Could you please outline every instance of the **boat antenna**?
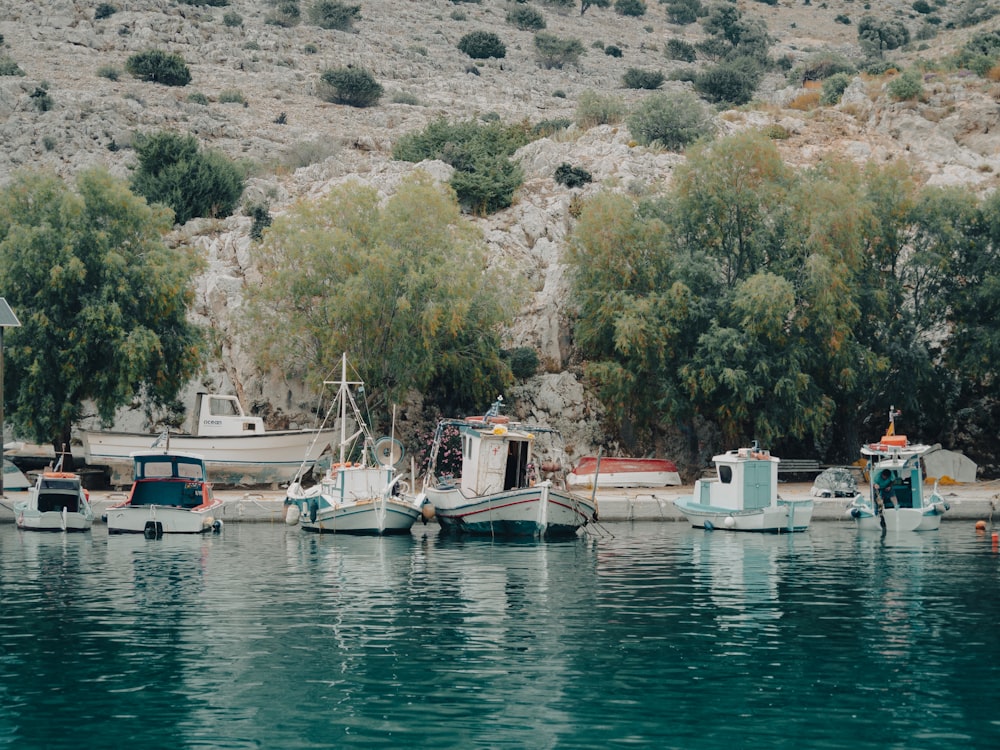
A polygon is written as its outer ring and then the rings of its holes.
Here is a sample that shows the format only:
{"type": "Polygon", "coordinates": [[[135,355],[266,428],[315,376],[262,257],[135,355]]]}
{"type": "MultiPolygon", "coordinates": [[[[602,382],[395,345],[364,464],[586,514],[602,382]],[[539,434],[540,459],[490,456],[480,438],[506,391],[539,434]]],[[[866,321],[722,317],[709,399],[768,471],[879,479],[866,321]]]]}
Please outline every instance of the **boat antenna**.
{"type": "Polygon", "coordinates": [[[894,435],[895,433],[894,422],[896,417],[900,416],[902,412],[894,409],[894,406],[890,406],[889,415],[888,413],[889,421],[889,425],[886,435],[894,435]]]}
{"type": "Polygon", "coordinates": [[[503,395],[498,395],[496,400],[489,409],[486,414],[487,417],[496,416],[500,416],[500,410],[502,406],[503,402],[503,395]]]}

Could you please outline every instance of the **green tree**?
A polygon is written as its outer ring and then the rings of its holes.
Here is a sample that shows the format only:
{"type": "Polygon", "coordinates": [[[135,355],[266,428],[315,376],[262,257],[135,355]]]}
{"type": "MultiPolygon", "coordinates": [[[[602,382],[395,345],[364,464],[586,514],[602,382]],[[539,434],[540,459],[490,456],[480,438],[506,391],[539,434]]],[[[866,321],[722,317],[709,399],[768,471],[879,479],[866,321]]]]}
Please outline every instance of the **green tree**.
{"type": "Polygon", "coordinates": [[[659,88],[665,80],[665,75],[659,71],[653,71],[629,67],[623,75],[622,79],[623,87],[631,89],[639,89],[654,90],[659,88]]]}
{"type": "Polygon", "coordinates": [[[509,283],[495,271],[486,274],[486,248],[479,231],[462,219],[454,194],[417,171],[382,205],[376,189],[356,184],[343,185],[318,202],[304,202],[275,220],[256,249],[262,282],[250,299],[249,331],[263,367],[277,366],[288,374],[314,378],[334,370],[340,354],[346,350],[376,397],[398,402],[412,389],[423,392],[428,400],[448,409],[483,409],[510,381],[510,369],[501,356],[499,329],[509,313],[502,300],[509,283]]]}
{"type": "MultiPolygon", "coordinates": [[[[546,22],[543,14],[537,9],[533,7],[525,5],[513,5],[507,12],[506,19],[507,23],[512,25],[521,30],[532,30],[537,31],[546,27],[546,22]]],[[[611,0],[605,0],[607,3],[611,0]]]]}
{"type": "Polygon", "coordinates": [[[309,18],[311,23],[321,28],[343,31],[351,31],[355,22],[361,18],[361,9],[359,5],[349,5],[337,0],[318,0],[309,7],[309,18]]]}
{"type": "Polygon", "coordinates": [[[144,81],[158,83],[170,86],[186,86],[191,80],[191,73],[183,59],[179,54],[174,54],[155,49],[133,54],[126,61],[126,69],[131,75],[144,81]]]}
{"type": "Polygon", "coordinates": [[[377,82],[369,70],[349,66],[325,70],[321,75],[317,89],[319,96],[326,101],[342,104],[359,108],[364,108],[376,105],[379,101],[384,92],[384,88],[377,82]]]}
{"type": "Polygon", "coordinates": [[[146,203],[101,169],[88,169],[78,174],[74,190],[53,174],[27,173],[18,174],[0,193],[0,285],[22,324],[6,336],[5,405],[15,432],[34,442],[49,442],[58,450],[69,444],[71,426],[84,415],[84,401],[93,401],[102,420],[111,421],[117,408],[140,396],[155,405],[171,404],[182,386],[200,370],[204,346],[203,333],[186,317],[193,300],[192,277],[200,267],[198,257],[187,248],[168,248],[161,238],[171,227],[170,211],[146,203]]]}
{"type": "Polygon", "coordinates": [[[585,51],[582,42],[575,38],[562,38],[547,32],[538,32],[534,38],[534,43],[537,61],[545,69],[561,69],[564,65],[576,64],[585,51]]]}
{"type": "Polygon", "coordinates": [[[865,53],[872,57],[881,57],[885,51],[896,49],[910,42],[910,34],[908,29],[902,21],[891,19],[879,19],[872,15],[864,15],[858,23],[858,35],[859,43],[865,53]]]}
{"type": "Polygon", "coordinates": [[[889,95],[894,101],[901,101],[917,99],[923,95],[923,82],[920,72],[913,69],[908,69],[898,76],[891,79],[888,83],[886,88],[889,95]]]}
{"type": "Polygon", "coordinates": [[[760,71],[753,62],[744,58],[724,61],[697,74],[693,82],[696,91],[710,102],[738,106],[747,103],[752,100],[761,76],[760,71]]]}
{"type": "Polygon", "coordinates": [[[704,10],[701,0],[668,0],[666,12],[668,21],[673,24],[684,25],[694,23],[700,15],[704,14],[704,10]]]}
{"type": "Polygon", "coordinates": [[[655,142],[670,150],[679,151],[699,138],[710,135],[713,130],[712,118],[705,105],[689,92],[682,92],[668,94],[655,94],[645,97],[627,119],[629,129],[636,141],[643,145],[648,145],[655,142]]]}
{"type": "Polygon", "coordinates": [[[458,42],[458,49],[473,59],[504,58],[506,54],[506,48],[499,36],[492,32],[477,30],[464,35],[458,42]]]}
{"type": "Polygon", "coordinates": [[[183,224],[195,217],[224,217],[232,214],[244,189],[245,175],[241,168],[216,150],[201,151],[194,136],[165,132],[137,136],[134,145],[138,161],[132,180],[132,189],[150,202],[162,203],[173,210],[177,224],[183,224]]]}
{"type": "Polygon", "coordinates": [[[475,213],[488,214],[511,205],[514,193],[523,181],[523,170],[508,158],[519,148],[530,141],[531,137],[522,125],[509,126],[496,121],[484,124],[473,121],[462,123],[449,123],[442,118],[431,123],[422,131],[404,136],[397,141],[393,151],[394,158],[414,162],[430,159],[439,159],[456,168],[450,183],[464,208],[475,213]]]}
{"type": "Polygon", "coordinates": [[[820,103],[824,105],[831,106],[839,103],[846,88],[850,85],[851,77],[847,73],[838,72],[823,80],[821,92],[820,103]]]}

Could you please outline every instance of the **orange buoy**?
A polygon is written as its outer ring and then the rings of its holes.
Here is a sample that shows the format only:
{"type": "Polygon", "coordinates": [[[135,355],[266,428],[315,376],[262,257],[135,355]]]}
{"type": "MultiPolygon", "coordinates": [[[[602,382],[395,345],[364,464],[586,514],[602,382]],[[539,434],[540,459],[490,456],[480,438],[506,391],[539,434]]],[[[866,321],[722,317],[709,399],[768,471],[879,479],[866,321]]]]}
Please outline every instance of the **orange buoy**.
{"type": "Polygon", "coordinates": [[[980,520],[976,522],[975,527],[977,531],[985,531],[987,525],[984,520],[980,520]]]}

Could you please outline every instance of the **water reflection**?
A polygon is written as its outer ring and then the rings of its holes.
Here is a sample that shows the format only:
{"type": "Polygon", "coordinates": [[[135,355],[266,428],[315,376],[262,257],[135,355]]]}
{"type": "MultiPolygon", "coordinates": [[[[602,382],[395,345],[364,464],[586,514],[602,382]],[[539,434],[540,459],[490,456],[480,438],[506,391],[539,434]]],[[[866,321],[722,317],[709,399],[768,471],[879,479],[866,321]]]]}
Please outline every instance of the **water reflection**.
{"type": "Polygon", "coordinates": [[[552,748],[773,746],[778,748],[995,747],[1000,739],[994,708],[1000,697],[997,585],[1000,581],[1000,558],[987,540],[951,528],[919,540],[888,539],[836,524],[820,524],[803,534],[775,536],[708,533],[678,523],[614,524],[613,536],[542,543],[439,537],[429,526],[408,537],[367,538],[307,534],[280,526],[230,524],[220,537],[45,536],[0,528],[0,744],[28,748],[70,747],[84,736],[147,748],[512,747],[552,748]]]}

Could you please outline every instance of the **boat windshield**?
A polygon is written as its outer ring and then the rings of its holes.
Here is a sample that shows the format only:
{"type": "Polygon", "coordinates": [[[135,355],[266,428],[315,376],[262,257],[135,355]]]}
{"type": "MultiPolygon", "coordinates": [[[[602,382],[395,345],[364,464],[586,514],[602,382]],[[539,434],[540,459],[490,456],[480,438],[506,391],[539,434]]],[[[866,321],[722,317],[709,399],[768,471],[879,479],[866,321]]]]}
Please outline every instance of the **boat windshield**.
{"type": "Polygon", "coordinates": [[[178,478],[200,481],[204,479],[204,471],[202,463],[179,460],[175,457],[165,456],[161,458],[142,461],[137,467],[137,478],[178,478]]]}
{"type": "Polygon", "coordinates": [[[209,411],[212,416],[216,416],[227,417],[231,416],[236,417],[243,416],[235,399],[227,397],[210,397],[209,411]]]}

